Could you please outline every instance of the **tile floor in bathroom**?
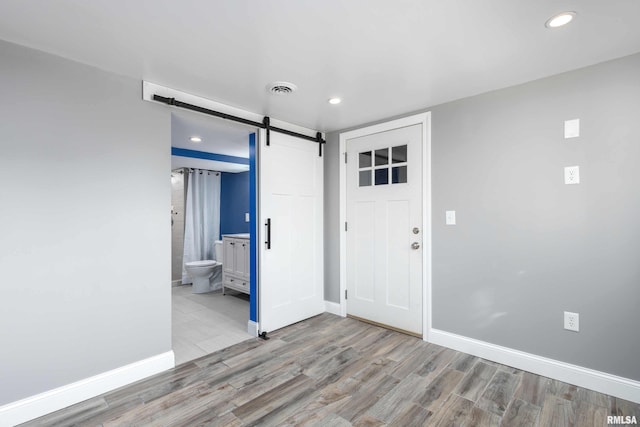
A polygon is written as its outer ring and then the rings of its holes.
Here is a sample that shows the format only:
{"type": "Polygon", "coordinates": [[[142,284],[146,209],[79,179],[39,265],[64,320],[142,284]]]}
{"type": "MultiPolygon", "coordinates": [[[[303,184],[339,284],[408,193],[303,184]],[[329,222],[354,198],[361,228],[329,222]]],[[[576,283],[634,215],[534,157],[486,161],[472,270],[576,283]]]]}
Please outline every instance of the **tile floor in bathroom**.
{"type": "Polygon", "coordinates": [[[232,291],[224,296],[219,292],[203,294],[192,294],[191,285],[183,285],[172,288],[172,340],[176,366],[251,338],[247,331],[247,325],[249,317],[249,296],[242,294],[236,294],[232,291]]]}

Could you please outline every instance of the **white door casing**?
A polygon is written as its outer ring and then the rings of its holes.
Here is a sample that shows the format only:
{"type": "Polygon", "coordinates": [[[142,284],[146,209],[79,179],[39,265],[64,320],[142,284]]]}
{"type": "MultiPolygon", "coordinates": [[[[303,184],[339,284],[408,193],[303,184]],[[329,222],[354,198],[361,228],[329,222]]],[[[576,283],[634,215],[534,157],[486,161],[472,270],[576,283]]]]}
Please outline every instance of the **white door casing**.
{"type": "Polygon", "coordinates": [[[259,210],[260,222],[258,242],[261,268],[258,297],[259,307],[258,315],[260,332],[270,332],[324,312],[323,247],[323,158],[318,155],[318,146],[315,142],[275,132],[270,132],[270,145],[266,147],[266,131],[261,129],[259,143],[259,173],[260,191],[259,210]],[[266,225],[270,219],[270,249],[266,244],[268,231],[266,225]]]}
{"type": "Polygon", "coordinates": [[[340,134],[340,152],[347,155],[348,162],[342,164],[340,171],[340,209],[341,227],[348,222],[348,231],[341,230],[340,290],[341,312],[421,335],[426,339],[431,325],[430,295],[431,283],[430,154],[430,113],[425,113],[340,134]],[[398,156],[393,160],[393,148],[407,144],[407,162],[398,156]],[[383,150],[378,154],[389,154],[388,165],[380,158],[376,167],[375,150],[383,150]],[[363,154],[361,164],[360,153],[372,152],[371,167],[367,163],[367,156],[363,154]],[[406,166],[406,184],[400,170],[401,166],[406,166]],[[371,186],[365,180],[370,172],[371,186]],[[412,243],[416,243],[421,247],[412,249],[412,243]],[[375,186],[377,172],[379,181],[375,186]]]}

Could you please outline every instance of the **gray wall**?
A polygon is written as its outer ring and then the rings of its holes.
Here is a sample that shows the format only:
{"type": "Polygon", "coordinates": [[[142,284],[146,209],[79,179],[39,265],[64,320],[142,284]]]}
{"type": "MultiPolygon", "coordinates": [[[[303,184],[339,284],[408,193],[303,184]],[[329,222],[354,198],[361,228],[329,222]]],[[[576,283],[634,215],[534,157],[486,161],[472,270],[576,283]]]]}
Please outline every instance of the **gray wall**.
{"type": "Polygon", "coordinates": [[[325,158],[324,163],[324,207],[325,211],[324,222],[324,274],[325,280],[324,295],[326,301],[339,302],[340,298],[339,280],[340,270],[339,215],[339,174],[341,165],[339,161],[339,133],[330,133],[326,135],[326,141],[324,153],[325,158]]]}
{"type": "MultiPolygon", "coordinates": [[[[433,314],[434,328],[640,381],[640,340],[637,330],[640,320],[640,169],[637,164],[640,154],[640,54],[431,108],[432,116],[433,314]],[[581,119],[581,137],[567,140],[563,139],[563,120],[581,119]],[[580,333],[562,330],[564,310],[580,313],[580,333]],[[580,165],[581,184],[563,185],[563,167],[580,165]],[[445,226],[444,210],[456,210],[458,226],[445,226]]],[[[338,239],[337,133],[328,136],[327,182],[327,224],[332,227],[327,233],[327,295],[337,302],[339,255],[335,243],[338,239]]]]}
{"type": "Polygon", "coordinates": [[[171,172],[171,204],[173,208],[171,238],[171,256],[172,260],[171,269],[171,277],[173,282],[177,285],[181,284],[183,268],[184,234],[185,220],[185,208],[186,186],[187,180],[184,172],[185,168],[179,168],[171,172]]]}
{"type": "Polygon", "coordinates": [[[167,109],[141,101],[141,83],[60,58],[0,41],[0,201],[0,405],[33,395],[171,350],[170,321],[170,119],[167,109]]]}

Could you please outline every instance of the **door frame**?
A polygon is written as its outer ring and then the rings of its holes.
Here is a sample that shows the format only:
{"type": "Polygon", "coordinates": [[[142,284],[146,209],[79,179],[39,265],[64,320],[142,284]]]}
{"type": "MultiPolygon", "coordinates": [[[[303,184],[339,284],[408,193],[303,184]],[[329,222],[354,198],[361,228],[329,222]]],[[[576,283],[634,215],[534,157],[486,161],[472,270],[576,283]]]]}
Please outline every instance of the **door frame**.
{"type": "Polygon", "coordinates": [[[339,222],[340,262],[339,266],[340,274],[340,316],[347,317],[347,301],[345,297],[347,279],[346,275],[347,257],[346,249],[347,233],[344,226],[347,216],[347,192],[346,187],[347,165],[344,159],[346,154],[347,140],[418,124],[422,124],[422,186],[423,190],[422,199],[422,228],[425,232],[424,236],[422,257],[423,267],[422,281],[423,293],[422,310],[423,332],[423,340],[428,341],[432,323],[431,291],[432,287],[432,220],[431,209],[432,203],[431,180],[431,112],[425,112],[402,118],[341,133],[339,139],[340,163],[339,172],[340,205],[339,222]]]}
{"type": "MultiPolygon", "coordinates": [[[[250,335],[257,336],[260,329],[259,321],[260,317],[258,300],[261,291],[260,284],[260,278],[261,272],[258,245],[261,237],[260,230],[261,225],[258,221],[260,205],[259,200],[261,193],[259,178],[260,159],[260,151],[257,146],[267,137],[262,128],[256,128],[250,124],[246,125],[256,130],[250,136],[249,141],[250,155],[249,160],[250,170],[250,243],[251,247],[250,264],[250,313],[247,327],[247,331],[250,335]]],[[[230,106],[210,99],[146,81],[142,81],[142,100],[158,104],[153,95],[158,95],[168,98],[176,98],[183,102],[258,123],[263,122],[263,115],[239,108],[230,106]]],[[[271,126],[305,135],[317,139],[317,130],[310,129],[275,118],[271,118],[270,122],[271,126]]],[[[180,108],[173,106],[165,106],[169,109],[180,108]]],[[[325,134],[321,133],[322,139],[326,138],[325,134]]],[[[225,120],[223,116],[217,120],[225,120]]],[[[209,114],[205,112],[201,114],[209,114]]]]}

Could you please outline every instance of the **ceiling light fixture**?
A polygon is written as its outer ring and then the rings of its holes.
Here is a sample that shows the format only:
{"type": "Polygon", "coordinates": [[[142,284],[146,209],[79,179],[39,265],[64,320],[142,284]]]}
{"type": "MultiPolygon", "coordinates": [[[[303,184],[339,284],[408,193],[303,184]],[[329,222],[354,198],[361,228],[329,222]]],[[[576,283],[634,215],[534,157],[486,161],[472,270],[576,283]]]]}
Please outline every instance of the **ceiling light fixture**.
{"type": "Polygon", "coordinates": [[[333,105],[336,105],[341,103],[341,99],[337,97],[333,97],[328,100],[329,103],[333,105]]]}
{"type": "Polygon", "coordinates": [[[202,138],[197,136],[192,136],[191,138],[190,136],[190,141],[194,143],[198,143],[202,142],[202,138]]]}
{"type": "Polygon", "coordinates": [[[548,28],[555,28],[563,26],[567,24],[573,20],[576,16],[576,12],[572,11],[566,11],[568,12],[563,12],[553,16],[546,21],[545,26],[548,28]]]}

